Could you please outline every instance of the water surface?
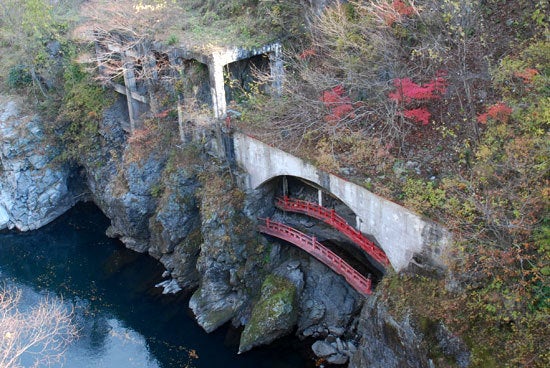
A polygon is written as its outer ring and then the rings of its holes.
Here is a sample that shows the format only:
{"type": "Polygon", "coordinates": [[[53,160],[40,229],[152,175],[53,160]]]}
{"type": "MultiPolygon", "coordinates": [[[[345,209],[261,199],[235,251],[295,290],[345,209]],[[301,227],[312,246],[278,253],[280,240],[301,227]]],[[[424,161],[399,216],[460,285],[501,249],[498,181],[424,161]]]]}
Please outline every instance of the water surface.
{"type": "Polygon", "coordinates": [[[107,238],[104,234],[109,222],[96,207],[90,204],[80,204],[53,223],[39,230],[25,233],[0,233],[0,281],[24,289],[24,303],[32,305],[42,296],[48,294],[63,298],[63,302],[75,308],[75,320],[80,330],[79,338],[69,348],[65,356],[63,367],[76,368],[99,367],[103,368],[142,367],[177,367],[282,368],[313,367],[312,363],[304,354],[303,346],[294,338],[285,339],[268,348],[263,348],[238,356],[238,332],[225,328],[208,335],[196,324],[188,307],[188,295],[164,295],[155,285],[162,280],[163,267],[151,257],[128,250],[116,240],[107,238]]]}

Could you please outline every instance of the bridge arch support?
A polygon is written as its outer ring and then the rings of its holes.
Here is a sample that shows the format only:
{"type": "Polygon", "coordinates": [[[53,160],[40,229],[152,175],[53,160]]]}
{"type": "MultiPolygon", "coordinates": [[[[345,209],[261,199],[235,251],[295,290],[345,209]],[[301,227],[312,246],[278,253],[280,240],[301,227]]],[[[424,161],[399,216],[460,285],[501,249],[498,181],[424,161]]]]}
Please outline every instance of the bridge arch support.
{"type": "Polygon", "coordinates": [[[314,183],[339,199],[351,209],[359,217],[358,226],[360,231],[375,237],[395,270],[399,271],[407,267],[411,263],[417,263],[423,260],[439,266],[443,266],[442,258],[451,239],[450,233],[444,228],[438,224],[425,219],[419,215],[395,203],[375,195],[363,187],[332,174],[327,173],[318,169],[314,166],[290,154],[241,133],[234,133],[235,158],[239,166],[247,172],[244,185],[249,190],[255,190],[264,183],[278,176],[294,176],[314,183]]]}

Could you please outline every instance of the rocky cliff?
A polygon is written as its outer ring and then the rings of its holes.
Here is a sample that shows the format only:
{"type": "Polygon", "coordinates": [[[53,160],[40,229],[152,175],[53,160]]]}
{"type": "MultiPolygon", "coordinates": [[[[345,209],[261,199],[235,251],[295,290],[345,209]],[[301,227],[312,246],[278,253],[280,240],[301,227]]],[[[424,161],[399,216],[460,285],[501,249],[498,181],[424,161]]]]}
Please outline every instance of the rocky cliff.
{"type": "Polygon", "coordinates": [[[25,105],[21,99],[13,96],[0,96],[0,229],[15,228],[22,231],[36,229],[50,222],[73,206],[83,193],[83,187],[79,185],[76,172],[70,169],[68,165],[57,162],[55,159],[61,149],[50,145],[44,133],[44,122],[32,111],[25,110],[25,105]]]}

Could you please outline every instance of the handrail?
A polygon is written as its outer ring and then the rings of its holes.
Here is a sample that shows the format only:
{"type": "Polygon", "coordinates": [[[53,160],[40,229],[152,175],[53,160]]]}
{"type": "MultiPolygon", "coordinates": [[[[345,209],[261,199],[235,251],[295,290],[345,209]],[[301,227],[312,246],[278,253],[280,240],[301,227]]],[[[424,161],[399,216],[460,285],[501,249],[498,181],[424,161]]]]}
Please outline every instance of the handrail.
{"type": "Polygon", "coordinates": [[[372,280],[365,277],[357,271],[336,254],[318,242],[314,236],[309,236],[287,225],[265,218],[265,225],[259,225],[260,232],[267,234],[286,240],[307,252],[329,267],[338,274],[343,276],[350,285],[361,294],[366,296],[372,294],[372,280]]]}
{"type": "Polygon", "coordinates": [[[334,209],[329,209],[314,203],[285,196],[283,197],[278,197],[276,201],[276,206],[282,210],[305,214],[325,222],[344,234],[366,252],[375,260],[386,268],[390,263],[385,253],[359,231],[347,223],[346,220],[337,214],[334,209]]]}

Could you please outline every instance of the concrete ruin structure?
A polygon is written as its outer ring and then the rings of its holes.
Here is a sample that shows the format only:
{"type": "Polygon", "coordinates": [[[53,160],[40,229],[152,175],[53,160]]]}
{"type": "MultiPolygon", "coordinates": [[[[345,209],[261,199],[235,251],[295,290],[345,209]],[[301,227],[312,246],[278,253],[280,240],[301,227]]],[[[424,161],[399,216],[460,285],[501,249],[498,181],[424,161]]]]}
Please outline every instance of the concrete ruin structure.
{"type": "MultiPolygon", "coordinates": [[[[190,66],[206,70],[206,79],[199,82],[202,86],[195,86],[194,95],[200,94],[200,102],[211,107],[214,118],[219,119],[226,117],[229,99],[228,92],[231,88],[228,84],[228,76],[232,74],[232,70],[239,74],[239,69],[246,69],[246,73],[250,74],[250,69],[257,69],[270,74],[271,86],[267,92],[279,95],[282,89],[283,67],[281,45],[278,41],[259,47],[249,49],[236,47],[210,47],[199,50],[178,46],[169,46],[158,43],[137,43],[122,47],[111,39],[98,37],[96,44],[96,54],[99,66],[99,72],[113,89],[127,98],[129,125],[125,129],[131,132],[141,127],[143,114],[147,112],[157,113],[154,104],[154,99],[149,96],[153,82],[162,82],[164,78],[171,78],[172,85],[177,86],[178,80],[186,85],[185,78],[190,78],[190,66]],[[114,74],[111,69],[119,69],[114,74]]],[[[178,96],[178,104],[189,97],[179,91],[178,96]]]]}

